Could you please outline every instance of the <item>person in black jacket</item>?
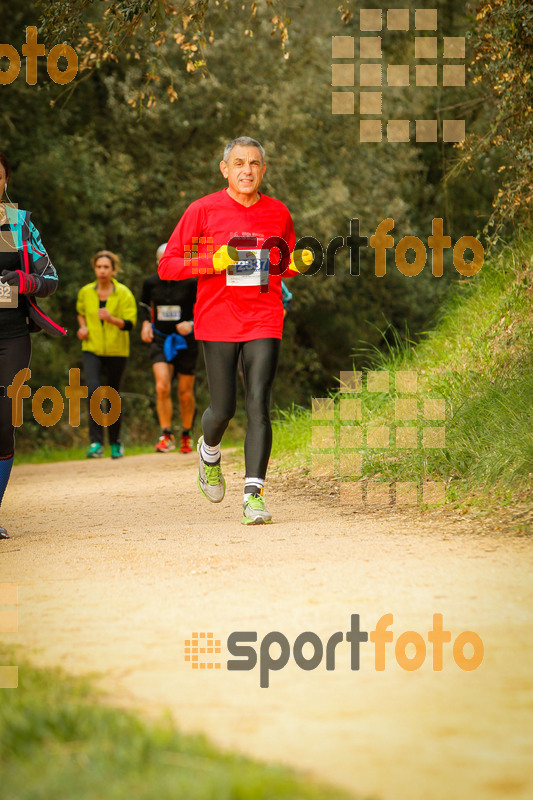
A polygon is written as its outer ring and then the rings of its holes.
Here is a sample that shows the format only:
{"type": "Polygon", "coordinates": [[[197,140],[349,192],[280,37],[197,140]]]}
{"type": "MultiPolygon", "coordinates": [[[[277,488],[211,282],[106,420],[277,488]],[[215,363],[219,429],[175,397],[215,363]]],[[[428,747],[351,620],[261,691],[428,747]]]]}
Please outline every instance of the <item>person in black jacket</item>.
{"type": "MultiPolygon", "coordinates": [[[[196,279],[180,281],[162,281],[156,273],[146,278],[143,284],[140,306],[140,318],[142,322],[141,338],[145,343],[149,343],[155,381],[157,413],[162,433],[154,448],[158,452],[165,453],[174,450],[176,446],[172,430],[172,409],[171,388],[172,378],[177,374],[177,394],[182,426],[180,453],[192,453],[192,428],[195,410],[194,385],[198,347],[193,332],[193,310],[196,297],[196,279]]],[[[157,251],[157,262],[164,251],[166,245],[161,245],[157,251]]]]}
{"type": "MultiPolygon", "coordinates": [[[[50,319],[38,307],[34,297],[45,297],[56,291],[58,281],[57,274],[41,242],[40,235],[30,219],[30,213],[17,208],[16,204],[7,203],[4,199],[11,173],[10,165],[6,156],[0,152],[0,505],[3,498],[10,476],[14,455],[15,431],[12,415],[12,400],[10,388],[17,373],[29,367],[31,356],[30,332],[43,329],[54,335],[65,335],[66,331],[50,319]]],[[[0,525],[0,540],[9,538],[6,529],[0,525]]]]}

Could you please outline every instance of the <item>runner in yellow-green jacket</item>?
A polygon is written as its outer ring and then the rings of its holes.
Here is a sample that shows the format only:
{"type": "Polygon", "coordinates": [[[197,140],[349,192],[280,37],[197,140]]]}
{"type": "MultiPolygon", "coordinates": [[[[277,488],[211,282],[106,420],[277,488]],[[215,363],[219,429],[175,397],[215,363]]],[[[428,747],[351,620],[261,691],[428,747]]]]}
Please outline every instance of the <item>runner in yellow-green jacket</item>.
{"type": "MultiPolygon", "coordinates": [[[[120,266],[119,257],[110,251],[99,251],[91,261],[97,280],[82,287],[79,292],[76,306],[79,326],[77,336],[82,342],[82,356],[86,382],[89,390],[89,430],[91,443],[86,457],[94,458],[104,456],[104,428],[90,414],[90,400],[95,390],[102,385],[110,386],[118,392],[130,350],[129,333],[137,322],[137,309],[135,299],[128,287],[117,281],[115,276],[120,266]]],[[[109,437],[112,458],[120,458],[125,454],[120,438],[121,415],[109,428],[109,437]]]]}

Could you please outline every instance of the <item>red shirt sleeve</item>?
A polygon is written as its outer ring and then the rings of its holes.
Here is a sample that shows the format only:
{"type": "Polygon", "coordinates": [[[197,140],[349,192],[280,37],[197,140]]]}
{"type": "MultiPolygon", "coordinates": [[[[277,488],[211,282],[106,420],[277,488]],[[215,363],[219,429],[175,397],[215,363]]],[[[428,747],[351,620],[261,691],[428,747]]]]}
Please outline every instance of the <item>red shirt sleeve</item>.
{"type": "Polygon", "coordinates": [[[195,245],[203,235],[204,229],[204,209],[200,201],[196,201],[188,207],[179,221],[170,238],[164,253],[159,261],[158,274],[162,280],[182,280],[197,276],[199,267],[204,267],[212,270],[213,263],[212,256],[203,256],[200,249],[195,245]]]}

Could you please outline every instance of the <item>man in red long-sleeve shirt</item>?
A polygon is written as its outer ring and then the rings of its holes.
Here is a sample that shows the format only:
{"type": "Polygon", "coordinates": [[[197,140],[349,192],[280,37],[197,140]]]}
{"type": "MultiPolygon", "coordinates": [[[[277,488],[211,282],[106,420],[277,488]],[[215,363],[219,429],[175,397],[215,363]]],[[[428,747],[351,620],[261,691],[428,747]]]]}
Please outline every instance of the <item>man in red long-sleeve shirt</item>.
{"type": "Polygon", "coordinates": [[[247,524],[271,522],[272,518],[264,505],[263,490],[272,441],[270,417],[270,396],[278,361],[283,325],[281,277],[305,270],[301,256],[296,267],[291,256],[295,242],[294,226],[289,211],[282,202],[258,192],[266,167],[262,145],[248,137],[239,137],[226,146],[220,167],[228,188],[201,198],[188,207],[174,231],[159,264],[159,274],[162,279],[183,279],[198,275],[197,299],[194,316],[195,338],[203,343],[211,403],[202,416],[203,435],[198,442],[199,464],[198,487],[211,502],[221,502],[226,490],[220,464],[220,445],[223,434],[236,409],[236,380],[238,359],[241,353],[245,380],[247,420],[248,424],[245,442],[245,481],[242,523],[247,524]]]}

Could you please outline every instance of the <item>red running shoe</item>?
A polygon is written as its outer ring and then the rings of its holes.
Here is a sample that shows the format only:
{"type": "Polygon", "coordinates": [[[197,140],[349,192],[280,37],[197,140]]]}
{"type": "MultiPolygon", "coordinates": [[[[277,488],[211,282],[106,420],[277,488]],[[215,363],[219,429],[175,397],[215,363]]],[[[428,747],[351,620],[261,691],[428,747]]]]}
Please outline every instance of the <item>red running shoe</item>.
{"type": "Polygon", "coordinates": [[[193,452],[192,445],[192,437],[189,435],[181,435],[181,442],[180,453],[187,454],[193,452]]]}
{"type": "Polygon", "coordinates": [[[9,539],[9,536],[6,529],[4,527],[0,526],[0,539],[9,539]]]}
{"type": "Polygon", "coordinates": [[[165,453],[173,451],[176,447],[175,443],[174,436],[170,434],[163,434],[159,439],[158,443],[155,446],[155,452],[165,453]]]}

